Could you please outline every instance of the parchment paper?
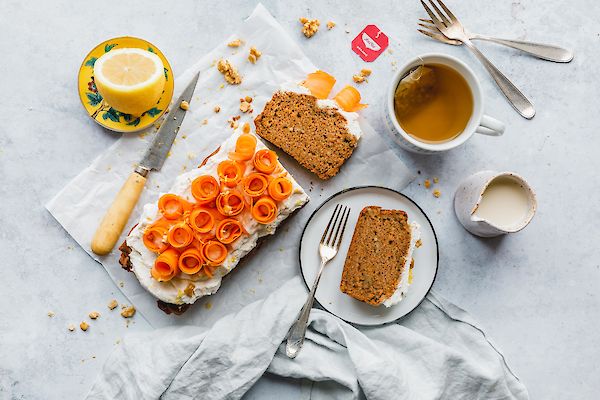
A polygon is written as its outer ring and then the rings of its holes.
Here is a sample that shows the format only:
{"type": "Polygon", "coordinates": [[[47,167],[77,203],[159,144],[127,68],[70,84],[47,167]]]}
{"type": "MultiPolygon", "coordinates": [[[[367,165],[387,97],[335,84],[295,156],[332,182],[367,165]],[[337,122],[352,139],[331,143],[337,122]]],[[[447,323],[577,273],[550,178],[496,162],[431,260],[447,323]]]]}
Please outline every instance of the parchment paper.
{"type": "MultiPolygon", "coordinates": [[[[338,175],[329,181],[323,181],[303,169],[292,159],[279,152],[281,162],[307,191],[312,199],[306,206],[282,225],[275,235],[269,237],[226,278],[217,294],[201,299],[182,316],[166,315],[157,307],[155,298],[141,287],[133,274],[123,270],[118,263],[120,253],[116,248],[108,256],[98,257],[90,251],[91,239],[100,220],[128,175],[140,159],[155,130],[151,128],[141,134],[126,134],[61,190],[46,206],[50,213],[91,256],[103,265],[110,276],[141,314],[155,327],[180,324],[210,325],[223,315],[241,309],[244,305],[264,297],[299,273],[298,258],[298,246],[302,229],[313,210],[331,195],[345,188],[367,184],[402,189],[414,178],[381,137],[363,120],[361,124],[364,132],[357,149],[338,175]]],[[[176,176],[196,166],[233,132],[226,120],[236,115],[241,115],[240,125],[247,121],[251,123],[281,84],[301,81],[307,74],[317,69],[265,8],[259,4],[250,16],[240,26],[240,30],[176,78],[174,98],[177,98],[195,72],[200,71],[200,77],[190,107],[169,157],[160,171],[151,172],[145,189],[118,244],[122,242],[128,231],[138,220],[143,204],[157,200],[161,192],[167,192],[176,176]],[[243,77],[242,84],[235,86],[227,84],[215,66],[218,58],[226,58],[237,68],[243,77]],[[242,114],[239,109],[239,98],[247,95],[253,97],[253,114],[242,114]],[[262,51],[262,57],[253,65],[246,60],[251,45],[262,51]],[[236,49],[228,47],[227,43],[238,38],[244,40],[244,45],[236,49]],[[218,113],[212,111],[217,104],[222,110],[218,113]]],[[[347,83],[340,79],[333,91],[334,94],[347,83]]]]}

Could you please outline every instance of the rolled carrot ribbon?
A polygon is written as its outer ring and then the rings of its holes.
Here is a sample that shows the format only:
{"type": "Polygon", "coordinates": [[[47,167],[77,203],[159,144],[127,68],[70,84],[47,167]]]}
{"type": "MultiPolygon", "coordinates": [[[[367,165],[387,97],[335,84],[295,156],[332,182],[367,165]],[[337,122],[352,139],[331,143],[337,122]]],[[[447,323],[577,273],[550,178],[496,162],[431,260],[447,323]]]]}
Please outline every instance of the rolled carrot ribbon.
{"type": "Polygon", "coordinates": [[[350,112],[355,112],[368,106],[360,103],[361,96],[357,89],[353,87],[348,85],[341,90],[334,98],[338,105],[345,111],[350,112]]]}
{"type": "Polygon", "coordinates": [[[269,184],[268,189],[268,193],[274,200],[278,201],[282,201],[288,198],[291,194],[293,189],[293,185],[289,179],[283,177],[279,177],[272,180],[269,184]]]}
{"type": "Polygon", "coordinates": [[[192,183],[191,188],[192,196],[196,199],[198,203],[205,204],[210,202],[214,200],[218,195],[220,191],[220,187],[218,182],[213,176],[209,175],[202,175],[195,179],[192,183]]]}
{"type": "Polygon", "coordinates": [[[251,159],[254,154],[256,147],[257,141],[256,137],[252,134],[246,133],[242,133],[236,141],[235,151],[229,153],[229,158],[236,161],[246,161],[251,159]]]}
{"type": "Polygon", "coordinates": [[[243,211],[244,207],[244,198],[241,193],[236,190],[230,190],[221,193],[216,200],[216,206],[218,211],[223,215],[229,217],[234,216],[239,214],[243,211]]]}
{"type": "Polygon", "coordinates": [[[218,164],[217,170],[219,177],[222,183],[229,187],[234,187],[240,182],[243,177],[244,172],[241,164],[237,162],[229,160],[225,160],[218,164]]]}
{"type": "Polygon", "coordinates": [[[266,176],[260,173],[252,173],[245,177],[243,182],[244,192],[248,195],[252,197],[257,197],[263,194],[267,190],[268,184],[268,180],[266,176]]]}
{"type": "Polygon", "coordinates": [[[156,253],[160,253],[167,249],[170,246],[164,241],[164,237],[167,232],[168,228],[163,226],[156,225],[152,225],[147,227],[143,234],[143,242],[146,247],[151,251],[156,253]]]}
{"type": "Polygon", "coordinates": [[[191,204],[182,198],[174,194],[165,194],[161,196],[158,202],[158,207],[160,211],[164,217],[171,220],[180,218],[183,214],[191,208],[191,204]]]}
{"type": "MultiPolygon", "coordinates": [[[[217,241],[209,241],[202,247],[202,255],[206,261],[210,266],[217,266],[223,263],[227,256],[227,250],[224,244],[217,241]]],[[[208,275],[212,277],[212,273],[208,275]]]]}
{"type": "Polygon", "coordinates": [[[158,256],[152,269],[151,270],[151,274],[153,278],[160,282],[170,281],[179,271],[178,263],[179,257],[179,252],[175,249],[171,248],[166,250],[158,256]]]}
{"type": "Polygon", "coordinates": [[[185,222],[181,222],[172,226],[169,230],[167,234],[167,239],[169,244],[175,248],[179,249],[187,246],[191,244],[194,239],[194,235],[192,229],[185,222]]]}
{"type": "Polygon", "coordinates": [[[267,174],[271,174],[275,169],[277,165],[277,155],[274,151],[267,149],[263,149],[256,152],[253,163],[255,168],[260,172],[267,174]]]}
{"type": "Polygon", "coordinates": [[[192,229],[200,233],[205,233],[210,232],[213,228],[215,224],[215,219],[213,215],[209,210],[202,208],[194,208],[191,212],[189,216],[189,223],[192,229]]]}
{"type": "Polygon", "coordinates": [[[204,259],[201,253],[201,251],[195,248],[188,248],[179,256],[178,265],[180,271],[188,275],[192,275],[198,272],[202,269],[204,263],[204,259]]]}
{"type": "Polygon", "coordinates": [[[273,199],[266,197],[262,197],[255,202],[252,208],[251,212],[254,219],[258,222],[262,224],[268,224],[274,221],[277,215],[277,206],[273,199]]]}
{"type": "Polygon", "coordinates": [[[336,81],[334,77],[323,71],[319,70],[315,72],[308,74],[307,78],[300,84],[309,89],[312,95],[319,99],[327,99],[336,81]]]}
{"type": "Polygon", "coordinates": [[[240,222],[234,219],[223,219],[218,225],[216,229],[216,237],[221,243],[225,244],[229,244],[235,241],[241,236],[243,232],[243,228],[240,222]]]}

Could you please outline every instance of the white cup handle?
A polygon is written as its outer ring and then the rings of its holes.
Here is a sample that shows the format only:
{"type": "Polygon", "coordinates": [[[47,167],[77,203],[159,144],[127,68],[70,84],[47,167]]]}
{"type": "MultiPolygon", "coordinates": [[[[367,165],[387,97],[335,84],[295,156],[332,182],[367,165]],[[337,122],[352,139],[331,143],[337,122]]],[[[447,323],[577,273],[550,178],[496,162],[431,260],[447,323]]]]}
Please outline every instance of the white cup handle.
{"type": "Polygon", "coordinates": [[[505,125],[500,121],[487,115],[483,115],[479,125],[476,129],[477,133],[486,135],[491,136],[500,136],[504,133],[505,125]]]}

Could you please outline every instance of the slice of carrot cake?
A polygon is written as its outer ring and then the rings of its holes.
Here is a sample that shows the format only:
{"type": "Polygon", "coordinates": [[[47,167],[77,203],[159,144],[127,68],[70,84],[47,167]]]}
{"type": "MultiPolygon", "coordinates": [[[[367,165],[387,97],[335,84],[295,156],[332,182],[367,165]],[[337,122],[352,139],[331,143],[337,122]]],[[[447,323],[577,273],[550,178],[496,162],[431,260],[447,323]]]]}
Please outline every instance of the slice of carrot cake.
{"type": "Polygon", "coordinates": [[[383,304],[387,307],[393,306],[402,300],[408,290],[411,281],[410,277],[413,266],[412,254],[420,235],[420,227],[416,222],[409,223],[406,212],[399,210],[386,210],[376,206],[366,206],[360,213],[345,262],[340,287],[341,291],[359,300],[374,306],[383,304]]]}
{"type": "Polygon", "coordinates": [[[349,86],[345,88],[332,99],[327,98],[335,82],[334,78],[321,71],[311,74],[303,83],[283,86],[266,104],[262,112],[255,118],[256,133],[290,155],[300,164],[324,180],[336,175],[344,163],[352,154],[357,145],[362,132],[356,111],[365,105],[359,104],[360,96],[357,90],[349,86]]]}

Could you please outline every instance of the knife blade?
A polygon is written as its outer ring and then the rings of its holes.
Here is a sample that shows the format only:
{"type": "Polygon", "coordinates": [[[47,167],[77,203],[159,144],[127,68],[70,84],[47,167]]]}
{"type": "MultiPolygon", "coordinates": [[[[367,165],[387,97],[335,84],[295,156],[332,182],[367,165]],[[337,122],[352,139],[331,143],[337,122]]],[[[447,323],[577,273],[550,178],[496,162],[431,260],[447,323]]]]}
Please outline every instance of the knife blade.
{"type": "Polygon", "coordinates": [[[125,182],[97,228],[91,243],[91,250],[98,255],[105,255],[111,252],[120,236],[143,190],[148,172],[152,170],[160,170],[165,161],[182,123],[187,111],[179,106],[184,101],[190,103],[200,74],[197,73],[173,105],[155,136],[152,140],[140,162],[125,182]]]}

